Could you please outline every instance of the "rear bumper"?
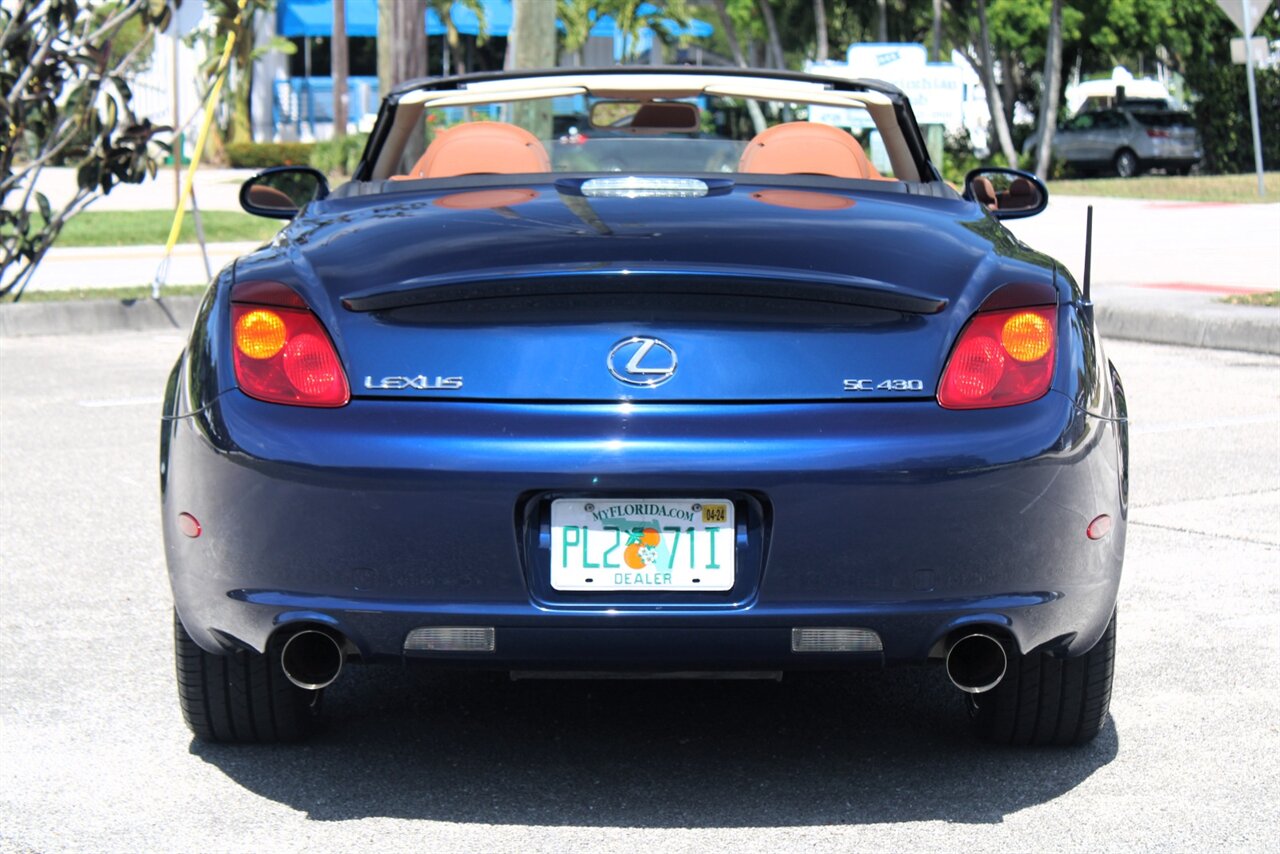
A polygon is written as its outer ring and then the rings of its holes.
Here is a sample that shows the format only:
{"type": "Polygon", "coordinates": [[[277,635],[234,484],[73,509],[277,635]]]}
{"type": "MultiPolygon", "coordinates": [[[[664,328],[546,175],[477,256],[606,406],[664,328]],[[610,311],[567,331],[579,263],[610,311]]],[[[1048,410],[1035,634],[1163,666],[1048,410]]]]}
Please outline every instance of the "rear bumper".
{"type": "Polygon", "coordinates": [[[399,658],[409,631],[426,626],[484,626],[496,629],[493,653],[414,653],[440,664],[519,669],[791,669],[925,661],[949,633],[966,624],[1002,627],[1022,651],[1049,645],[1067,655],[1088,651],[1104,629],[1115,603],[1125,536],[1118,423],[1086,415],[1059,393],[1008,411],[948,412],[929,402],[733,405],[534,405],[359,400],[340,410],[317,411],[259,403],[231,390],[196,415],[166,420],[162,445],[165,547],[178,611],[192,637],[210,652],[241,645],[261,651],[274,630],[293,621],[323,621],[347,635],[365,659],[399,658]],[[536,507],[556,495],[724,495],[742,503],[738,556],[740,583],[726,594],[555,594],[541,575],[536,507]],[[883,653],[792,653],[791,629],[806,626],[862,627],[880,634],[883,653]],[[1093,542],[1083,534],[1091,519],[1105,512],[1116,521],[1110,536],[1093,542]],[[181,511],[200,519],[202,536],[188,539],[176,527],[181,511]]]}

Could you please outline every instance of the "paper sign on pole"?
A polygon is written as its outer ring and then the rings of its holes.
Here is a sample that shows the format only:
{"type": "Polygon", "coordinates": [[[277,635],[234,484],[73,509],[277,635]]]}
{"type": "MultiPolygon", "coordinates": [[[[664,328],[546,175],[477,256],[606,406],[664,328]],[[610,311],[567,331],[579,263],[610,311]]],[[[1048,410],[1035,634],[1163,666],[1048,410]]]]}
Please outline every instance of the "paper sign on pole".
{"type": "MultiPolygon", "coordinates": [[[[1254,64],[1262,64],[1270,61],[1270,49],[1266,38],[1259,36],[1248,39],[1254,64]]],[[[1231,63],[1241,65],[1247,64],[1247,58],[1245,52],[1245,38],[1240,37],[1230,39],[1231,63]]]]}

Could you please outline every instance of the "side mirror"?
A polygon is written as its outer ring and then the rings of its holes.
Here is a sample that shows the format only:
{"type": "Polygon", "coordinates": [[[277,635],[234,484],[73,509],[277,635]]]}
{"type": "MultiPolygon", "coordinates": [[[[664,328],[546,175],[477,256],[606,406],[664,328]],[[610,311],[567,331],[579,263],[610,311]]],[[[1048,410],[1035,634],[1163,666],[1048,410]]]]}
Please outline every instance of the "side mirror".
{"type": "Polygon", "coordinates": [[[1043,211],[1047,205],[1049,194],[1045,185],[1033,174],[1013,169],[997,167],[983,167],[970,171],[965,177],[963,198],[980,203],[995,217],[1001,219],[1012,219],[1033,216],[1043,211]]]}
{"type": "Polygon", "coordinates": [[[292,219],[309,202],[325,198],[330,191],[324,174],[313,168],[300,166],[283,166],[264,170],[243,183],[239,196],[241,207],[250,214],[271,218],[292,219]]]}

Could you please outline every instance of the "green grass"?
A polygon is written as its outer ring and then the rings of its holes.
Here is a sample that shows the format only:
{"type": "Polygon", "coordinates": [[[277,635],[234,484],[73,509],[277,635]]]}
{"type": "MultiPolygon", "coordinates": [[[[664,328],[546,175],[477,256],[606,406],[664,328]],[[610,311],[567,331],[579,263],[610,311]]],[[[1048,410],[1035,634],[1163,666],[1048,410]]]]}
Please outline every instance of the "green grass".
{"type": "Polygon", "coordinates": [[[1280,307],[1280,291],[1273,291],[1249,294],[1238,294],[1225,297],[1221,301],[1231,304],[1273,307],[1280,307]]]}
{"type": "MultiPolygon", "coordinates": [[[[80,247],[99,247],[165,244],[172,224],[173,212],[164,210],[144,210],[140,211],[88,211],[77,215],[68,221],[54,244],[55,248],[80,247]]],[[[282,220],[267,219],[233,211],[204,211],[201,215],[207,242],[264,241],[270,239],[284,224],[282,220]]],[[[179,243],[196,243],[196,235],[193,216],[189,212],[184,218],[179,243]]]]}
{"type": "MultiPolygon", "coordinates": [[[[151,285],[140,285],[138,286],[94,289],[88,288],[66,290],[30,291],[23,294],[20,303],[79,301],[84,300],[115,300],[124,301],[151,298],[151,285]]],[[[200,285],[187,286],[166,286],[162,292],[162,297],[193,296],[201,296],[208,286],[200,285]]],[[[3,301],[8,302],[13,300],[7,296],[3,301]]]]}
{"type": "Polygon", "coordinates": [[[1280,202],[1280,172],[1264,172],[1267,194],[1262,197],[1257,196],[1256,174],[1174,176],[1152,175],[1129,179],[1105,178],[1050,181],[1048,185],[1051,194],[1158,200],[1203,202],[1274,203],[1280,202]]]}

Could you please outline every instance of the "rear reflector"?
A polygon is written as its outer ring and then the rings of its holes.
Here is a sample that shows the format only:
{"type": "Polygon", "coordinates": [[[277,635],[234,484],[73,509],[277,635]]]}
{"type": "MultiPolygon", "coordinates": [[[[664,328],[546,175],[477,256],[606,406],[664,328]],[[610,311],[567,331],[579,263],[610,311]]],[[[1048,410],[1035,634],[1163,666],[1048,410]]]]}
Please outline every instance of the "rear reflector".
{"type": "Polygon", "coordinates": [[[404,651],[465,652],[493,652],[495,648],[495,629],[491,627],[456,627],[435,626],[413,629],[407,636],[404,643],[404,651]]]}
{"type": "Polygon", "coordinates": [[[1000,407],[1029,402],[1041,397],[1048,391],[1053,375],[1056,344],[1056,308],[1052,306],[984,311],[974,315],[961,332],[943,373],[938,392],[938,404],[949,409],[975,409],[1000,407]]]}
{"type": "Polygon", "coordinates": [[[186,536],[190,538],[196,538],[200,536],[202,528],[198,520],[192,515],[186,512],[178,513],[177,521],[179,530],[186,536]]]}
{"type": "Polygon", "coordinates": [[[863,628],[851,628],[832,627],[828,628],[792,628],[792,651],[797,653],[814,652],[879,652],[883,649],[881,639],[876,632],[863,628]]]}
{"type": "Polygon", "coordinates": [[[1112,527],[1112,521],[1110,515],[1104,514],[1095,518],[1088,527],[1086,533],[1088,538],[1092,540],[1098,540],[1106,536],[1110,531],[1112,527]]]}

